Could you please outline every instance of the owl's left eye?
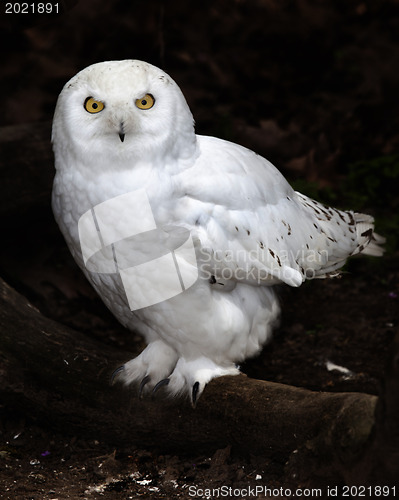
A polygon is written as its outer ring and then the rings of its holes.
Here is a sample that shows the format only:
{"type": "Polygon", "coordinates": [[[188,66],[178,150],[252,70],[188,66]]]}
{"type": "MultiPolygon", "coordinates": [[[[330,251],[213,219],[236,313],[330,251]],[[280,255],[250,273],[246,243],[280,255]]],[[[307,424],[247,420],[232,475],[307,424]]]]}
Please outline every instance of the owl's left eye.
{"type": "Polygon", "coordinates": [[[87,97],[84,103],[84,107],[86,111],[92,114],[97,113],[98,113],[103,110],[105,106],[103,102],[97,100],[90,96],[88,97],[87,97]]]}
{"type": "Polygon", "coordinates": [[[138,108],[144,110],[149,109],[153,107],[155,103],[155,98],[150,94],[146,94],[145,96],[141,98],[136,100],[135,103],[138,108]]]}

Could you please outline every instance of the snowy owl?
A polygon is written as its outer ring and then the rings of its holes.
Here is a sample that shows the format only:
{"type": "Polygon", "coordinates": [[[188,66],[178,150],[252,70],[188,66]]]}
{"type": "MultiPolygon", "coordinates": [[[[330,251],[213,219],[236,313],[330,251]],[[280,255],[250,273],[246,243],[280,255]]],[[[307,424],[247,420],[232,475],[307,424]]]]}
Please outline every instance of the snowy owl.
{"type": "Polygon", "coordinates": [[[361,253],[380,257],[383,238],[375,233],[372,216],[327,207],[293,190],[282,175],[270,162],[244,147],[218,138],[196,135],[192,114],[180,89],[170,76],[153,65],[137,60],[99,62],[81,71],[66,84],[59,97],[54,116],[52,137],[56,169],[52,197],[54,215],[74,258],[106,305],[125,327],[141,334],[148,345],[143,352],[116,371],[115,380],[137,385],[140,396],[157,391],[162,385],[170,395],[187,394],[194,406],[205,386],[213,377],[239,374],[239,363],[259,352],[270,336],[280,312],[274,285],[283,283],[298,288],[306,279],[336,276],[349,256],[361,253]]]}

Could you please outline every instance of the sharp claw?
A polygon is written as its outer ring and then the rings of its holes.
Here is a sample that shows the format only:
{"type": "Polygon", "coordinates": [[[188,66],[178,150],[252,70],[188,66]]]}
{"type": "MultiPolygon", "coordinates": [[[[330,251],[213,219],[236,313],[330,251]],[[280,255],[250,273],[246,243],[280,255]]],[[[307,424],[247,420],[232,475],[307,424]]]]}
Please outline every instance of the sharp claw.
{"type": "Polygon", "coordinates": [[[165,386],[169,384],[170,380],[167,378],[165,379],[163,379],[157,383],[154,387],[152,391],[152,395],[153,395],[163,386],[165,386]]]}
{"type": "Polygon", "coordinates": [[[112,373],[110,383],[112,386],[117,381],[115,380],[119,373],[123,371],[124,369],[124,365],[123,365],[119,367],[112,373]]]}
{"type": "Polygon", "coordinates": [[[150,376],[148,375],[146,375],[142,380],[140,384],[138,393],[139,399],[142,399],[143,394],[143,390],[145,386],[150,380],[150,376]]]}
{"type": "Polygon", "coordinates": [[[197,401],[198,394],[199,390],[199,383],[198,381],[194,383],[192,390],[192,406],[195,408],[197,401]]]}

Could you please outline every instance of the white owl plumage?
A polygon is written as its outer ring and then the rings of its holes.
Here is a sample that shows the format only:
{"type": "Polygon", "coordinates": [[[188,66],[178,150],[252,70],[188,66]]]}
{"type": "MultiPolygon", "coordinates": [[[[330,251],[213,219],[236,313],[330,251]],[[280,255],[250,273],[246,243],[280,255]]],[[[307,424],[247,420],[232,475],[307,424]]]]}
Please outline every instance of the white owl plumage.
{"type": "MultiPolygon", "coordinates": [[[[297,287],[307,279],[336,275],[349,256],[359,253],[378,256],[382,254],[383,238],[374,232],[373,218],[367,215],[326,207],[293,190],[281,174],[270,162],[244,147],[216,138],[196,135],[192,115],[180,89],[170,76],[154,66],[138,60],[99,62],[81,71],[66,84],[58,99],[53,124],[53,143],[56,171],[52,199],[54,215],[74,258],[107,306],[124,326],[143,335],[148,345],[138,357],[127,362],[115,376],[126,384],[137,383],[141,395],[164,386],[171,395],[187,393],[194,405],[208,382],[215,377],[240,373],[236,364],[259,352],[270,336],[279,314],[279,307],[273,285],[283,283],[297,287]],[[83,254],[79,230],[80,218],[102,204],[104,213],[105,202],[138,190],[145,191],[157,228],[180,227],[189,232],[195,251],[198,279],[180,294],[132,311],[119,273],[90,272],[83,254]]],[[[167,288],[171,275],[158,273],[134,289],[137,296],[148,294],[150,288],[167,288]]],[[[114,224],[119,220],[134,220],[140,215],[109,207],[108,224],[114,224]]],[[[191,269],[194,263],[183,258],[180,264],[191,269]]],[[[135,252],[133,242],[123,252],[135,252]]]]}

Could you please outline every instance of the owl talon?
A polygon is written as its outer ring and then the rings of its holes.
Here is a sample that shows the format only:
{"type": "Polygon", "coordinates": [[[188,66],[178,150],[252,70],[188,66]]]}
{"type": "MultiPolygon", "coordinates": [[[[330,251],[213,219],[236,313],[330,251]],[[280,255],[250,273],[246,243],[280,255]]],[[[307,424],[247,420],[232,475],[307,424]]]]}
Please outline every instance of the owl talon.
{"type": "Polygon", "coordinates": [[[169,384],[170,380],[167,378],[165,379],[163,379],[157,383],[154,387],[152,391],[152,395],[153,395],[163,386],[167,386],[169,384]]]}
{"type": "Polygon", "coordinates": [[[199,390],[199,383],[198,381],[194,383],[192,390],[192,406],[195,408],[197,401],[198,394],[199,390]]]}
{"type": "Polygon", "coordinates": [[[119,367],[112,373],[110,383],[112,385],[114,385],[116,381],[117,376],[125,369],[124,366],[125,365],[123,365],[119,367]]]}
{"type": "Polygon", "coordinates": [[[138,393],[139,399],[142,399],[143,393],[144,388],[146,384],[150,381],[151,377],[148,375],[146,375],[142,380],[140,384],[138,393]]]}

